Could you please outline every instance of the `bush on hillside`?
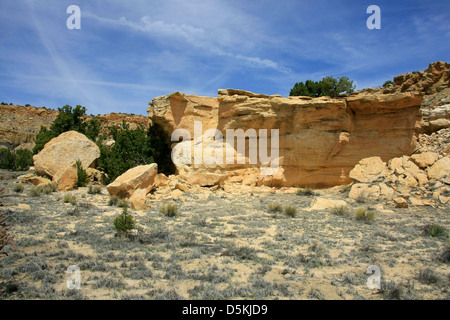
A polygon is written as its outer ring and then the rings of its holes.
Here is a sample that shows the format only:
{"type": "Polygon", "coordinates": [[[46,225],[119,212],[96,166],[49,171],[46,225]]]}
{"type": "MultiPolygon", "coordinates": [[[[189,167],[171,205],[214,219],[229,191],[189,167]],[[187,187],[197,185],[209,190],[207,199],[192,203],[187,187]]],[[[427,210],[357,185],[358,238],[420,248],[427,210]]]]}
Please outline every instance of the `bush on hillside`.
{"type": "Polygon", "coordinates": [[[306,80],[304,84],[303,82],[296,83],[290,92],[290,96],[302,96],[319,97],[324,96],[337,97],[344,92],[350,95],[355,90],[355,86],[352,81],[347,77],[334,78],[332,77],[325,77],[320,81],[306,80]]]}
{"type": "Polygon", "coordinates": [[[0,151],[0,168],[18,171],[28,171],[29,167],[33,165],[33,160],[32,158],[33,154],[31,151],[24,149],[19,149],[13,152],[6,148],[2,148],[0,151]]]}

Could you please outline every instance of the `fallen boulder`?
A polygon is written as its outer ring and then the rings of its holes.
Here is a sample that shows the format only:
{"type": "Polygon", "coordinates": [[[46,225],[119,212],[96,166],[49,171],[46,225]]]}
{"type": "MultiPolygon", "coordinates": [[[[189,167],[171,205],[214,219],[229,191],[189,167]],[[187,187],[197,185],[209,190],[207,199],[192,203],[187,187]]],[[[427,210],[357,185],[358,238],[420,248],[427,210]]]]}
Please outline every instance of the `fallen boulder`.
{"type": "Polygon", "coordinates": [[[374,182],[380,179],[384,179],[388,172],[386,165],[381,159],[380,157],[371,157],[360,160],[358,164],[351,170],[349,174],[350,178],[359,182],[366,183],[374,182]]]}
{"type": "Polygon", "coordinates": [[[78,180],[77,168],[75,163],[72,164],[64,167],[63,167],[57,172],[53,175],[53,182],[55,182],[57,186],[57,190],[62,191],[68,191],[74,189],[77,184],[78,180]]]}
{"type": "Polygon", "coordinates": [[[108,192],[112,195],[116,195],[122,198],[129,198],[133,209],[138,210],[145,210],[147,207],[145,203],[147,193],[149,193],[155,185],[155,181],[157,176],[157,163],[146,165],[141,165],[128,170],[117,178],[110,184],[107,187],[108,192]]]}
{"type": "Polygon", "coordinates": [[[427,170],[428,178],[431,179],[442,179],[449,175],[450,175],[450,157],[448,156],[443,158],[442,158],[435,163],[427,170]]]}
{"type": "Polygon", "coordinates": [[[74,131],[68,131],[49,141],[39,153],[33,157],[36,174],[43,176],[48,176],[52,178],[60,169],[72,165],[78,160],[80,160],[83,168],[86,169],[95,165],[95,161],[100,157],[100,150],[96,144],[81,133],[74,131]]]}

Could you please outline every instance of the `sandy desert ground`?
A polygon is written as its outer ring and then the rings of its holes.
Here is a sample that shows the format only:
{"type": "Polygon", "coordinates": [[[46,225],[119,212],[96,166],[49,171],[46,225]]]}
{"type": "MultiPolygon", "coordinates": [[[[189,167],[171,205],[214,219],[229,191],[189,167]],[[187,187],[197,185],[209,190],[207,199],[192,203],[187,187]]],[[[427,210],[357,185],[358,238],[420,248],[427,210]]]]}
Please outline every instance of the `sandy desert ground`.
{"type": "Polygon", "coordinates": [[[3,205],[0,209],[6,212],[15,240],[15,248],[9,248],[9,255],[0,257],[0,299],[347,299],[450,299],[449,205],[413,207],[405,209],[396,209],[376,202],[365,201],[358,203],[347,198],[348,188],[340,187],[324,190],[315,190],[313,195],[298,195],[293,188],[274,192],[228,193],[220,190],[212,192],[206,188],[200,192],[183,194],[183,200],[175,200],[179,213],[173,218],[160,213],[163,202],[154,203],[145,213],[127,209],[135,217],[138,234],[133,237],[117,237],[112,221],[124,209],[109,205],[110,196],[104,186],[99,194],[91,194],[87,188],[66,192],[55,192],[30,195],[31,185],[24,185],[24,191],[14,191],[15,179],[20,173],[2,171],[0,183],[11,196],[2,199],[3,205]],[[330,210],[311,210],[311,201],[317,196],[348,201],[347,213],[330,210]],[[372,265],[379,266],[381,273],[381,289],[368,289],[366,269],[372,265]],[[80,267],[81,289],[67,289],[68,268],[71,264],[80,267]],[[355,219],[354,211],[360,207],[372,209],[376,217],[373,222],[355,219]],[[437,224],[444,229],[444,235],[432,236],[424,232],[426,225],[437,224]],[[295,218],[274,210],[275,205],[296,207],[297,211],[295,218]],[[75,201],[64,203],[65,194],[75,195],[75,201]]]}

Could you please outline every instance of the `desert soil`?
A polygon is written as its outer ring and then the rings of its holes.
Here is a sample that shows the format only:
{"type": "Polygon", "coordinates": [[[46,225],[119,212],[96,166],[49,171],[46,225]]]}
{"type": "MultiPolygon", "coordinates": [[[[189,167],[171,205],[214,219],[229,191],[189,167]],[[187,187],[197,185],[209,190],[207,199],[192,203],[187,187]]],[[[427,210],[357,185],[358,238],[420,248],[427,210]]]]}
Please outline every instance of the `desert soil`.
{"type": "Polygon", "coordinates": [[[177,200],[178,214],[174,217],[165,216],[160,209],[164,202],[156,202],[146,211],[127,210],[135,217],[138,233],[137,237],[120,237],[116,235],[112,220],[124,209],[109,205],[110,196],[104,186],[99,194],[88,194],[88,188],[31,196],[29,184],[20,192],[14,192],[15,179],[20,173],[0,171],[0,183],[11,196],[2,199],[3,205],[0,210],[6,212],[16,246],[8,249],[9,255],[0,257],[0,299],[348,299],[450,299],[450,272],[448,256],[445,252],[449,240],[448,235],[434,237],[424,234],[424,227],[430,224],[437,224],[450,231],[449,205],[412,207],[400,210],[382,203],[384,211],[377,201],[354,202],[347,199],[348,188],[343,187],[314,191],[315,195],[297,195],[294,189],[283,189],[276,192],[230,193],[205,189],[201,192],[183,194],[183,199],[177,200]],[[338,215],[329,210],[311,210],[311,201],[318,196],[330,199],[347,200],[348,214],[338,215]],[[81,288],[69,290],[67,286],[67,268],[73,264],[80,268],[81,288]],[[381,289],[369,289],[367,269],[370,265],[379,266],[381,273],[381,289]],[[377,217],[372,223],[355,219],[354,212],[359,207],[373,209],[377,217]],[[267,208],[272,204],[295,207],[298,215],[290,217],[281,212],[272,212],[267,208]],[[76,196],[76,204],[62,202],[65,194],[76,196]]]}

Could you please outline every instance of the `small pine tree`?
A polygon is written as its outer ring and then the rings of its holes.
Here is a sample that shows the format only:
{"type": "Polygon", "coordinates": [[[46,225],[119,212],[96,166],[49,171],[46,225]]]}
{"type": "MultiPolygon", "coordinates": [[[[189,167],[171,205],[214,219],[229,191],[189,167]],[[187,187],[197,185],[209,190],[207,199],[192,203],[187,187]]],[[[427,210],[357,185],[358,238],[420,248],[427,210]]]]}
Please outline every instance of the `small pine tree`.
{"type": "Polygon", "coordinates": [[[123,211],[119,216],[114,219],[113,223],[116,230],[120,236],[124,236],[129,230],[133,229],[135,225],[135,221],[132,215],[129,214],[126,205],[123,209],[123,211]]]}
{"type": "Polygon", "coordinates": [[[390,80],[389,80],[387,81],[383,84],[384,89],[385,88],[388,87],[388,86],[396,84],[392,81],[390,80]]]}
{"type": "Polygon", "coordinates": [[[15,153],[15,170],[20,171],[25,171],[29,169],[29,167],[33,165],[33,154],[30,150],[24,149],[17,149],[15,153]]]}
{"type": "Polygon", "coordinates": [[[43,126],[41,128],[35,139],[35,146],[32,153],[36,154],[42,150],[47,142],[65,132],[73,130],[85,134],[87,124],[83,122],[83,117],[86,112],[86,108],[78,105],[74,108],[68,105],[58,109],[59,113],[49,129],[43,126]]]}
{"type": "Polygon", "coordinates": [[[302,96],[319,97],[324,96],[337,97],[344,92],[350,95],[354,91],[356,87],[353,83],[354,82],[347,77],[334,78],[332,77],[324,77],[321,81],[315,82],[317,81],[308,80],[304,83],[302,82],[296,83],[290,92],[290,96],[302,96]]]}
{"type": "Polygon", "coordinates": [[[86,135],[87,138],[93,141],[97,141],[96,140],[99,135],[101,128],[101,124],[97,117],[94,117],[87,122],[85,135],[86,135]]]}
{"type": "Polygon", "coordinates": [[[80,160],[78,160],[76,161],[77,173],[77,178],[78,176],[77,183],[77,187],[83,187],[87,185],[88,181],[88,176],[85,170],[83,169],[82,164],[80,160]]]}
{"type": "Polygon", "coordinates": [[[25,171],[29,169],[29,167],[33,165],[32,152],[28,150],[24,149],[18,149],[17,151],[13,152],[6,148],[2,148],[4,149],[0,149],[0,168],[5,169],[20,171],[25,171]]]}

